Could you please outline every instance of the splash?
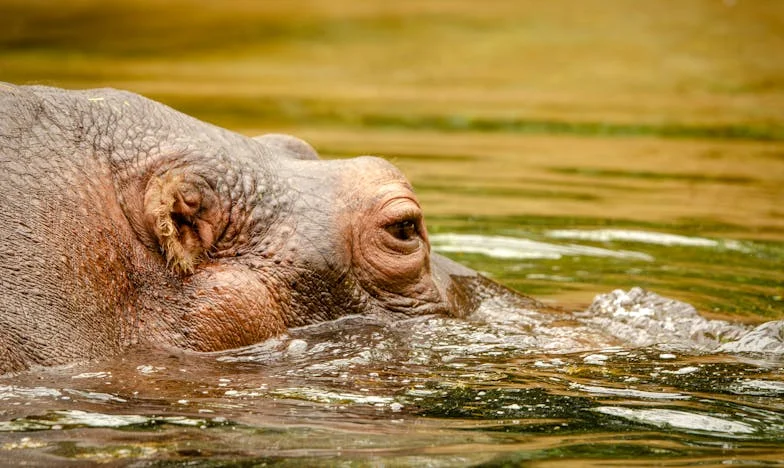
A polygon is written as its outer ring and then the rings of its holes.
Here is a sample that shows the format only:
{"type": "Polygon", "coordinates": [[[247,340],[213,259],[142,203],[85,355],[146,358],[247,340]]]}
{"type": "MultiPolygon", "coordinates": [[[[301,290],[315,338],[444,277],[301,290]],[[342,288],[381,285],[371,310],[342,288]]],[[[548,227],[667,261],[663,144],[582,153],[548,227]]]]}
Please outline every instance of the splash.
{"type": "Polygon", "coordinates": [[[617,407],[596,407],[594,411],[610,416],[614,416],[657,427],[715,434],[720,433],[731,435],[744,434],[752,434],[756,431],[754,427],[745,423],[732,420],[728,417],[722,417],[668,409],[648,409],[617,407]]]}

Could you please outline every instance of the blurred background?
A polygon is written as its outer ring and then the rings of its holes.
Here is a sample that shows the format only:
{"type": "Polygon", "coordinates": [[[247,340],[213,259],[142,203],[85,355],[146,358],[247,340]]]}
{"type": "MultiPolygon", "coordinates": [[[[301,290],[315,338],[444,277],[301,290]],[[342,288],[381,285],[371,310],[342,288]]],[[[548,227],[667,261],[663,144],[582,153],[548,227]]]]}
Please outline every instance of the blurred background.
{"type": "Polygon", "coordinates": [[[41,84],[68,88],[115,87],[138,92],[196,117],[248,135],[285,131],[310,141],[326,158],[379,154],[399,166],[413,182],[424,208],[435,248],[519,290],[569,308],[584,308],[595,294],[639,285],[692,303],[704,314],[754,320],[784,317],[784,2],[777,0],[694,0],[643,2],[635,0],[507,0],[331,1],[81,0],[0,0],[0,80],[21,84],[41,84]]]}

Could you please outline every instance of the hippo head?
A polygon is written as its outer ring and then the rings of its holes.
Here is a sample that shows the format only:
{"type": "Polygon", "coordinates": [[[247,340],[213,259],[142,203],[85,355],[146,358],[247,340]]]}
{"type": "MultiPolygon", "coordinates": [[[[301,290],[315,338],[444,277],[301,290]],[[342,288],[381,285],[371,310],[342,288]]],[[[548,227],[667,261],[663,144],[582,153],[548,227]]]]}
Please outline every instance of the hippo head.
{"type": "Polygon", "coordinates": [[[139,342],[203,351],[214,351],[256,343],[295,327],[356,313],[386,317],[423,314],[467,315],[477,306],[480,292],[491,290],[519,298],[470,270],[431,253],[422,210],[409,182],[393,165],[374,157],[322,161],[308,144],[291,136],[273,135],[251,138],[193,119],[163,105],[131,93],[112,90],[65,91],[52,88],[0,85],[0,308],[0,371],[22,369],[32,364],[53,364],[111,354],[139,342]]]}
{"type": "Polygon", "coordinates": [[[374,156],[339,160],[320,160],[310,144],[286,135],[269,135],[252,139],[233,134],[200,123],[188,122],[201,128],[188,132],[182,141],[158,147],[159,154],[151,154],[139,172],[122,183],[123,209],[138,238],[181,283],[181,292],[163,308],[183,318],[175,324],[168,316],[163,336],[181,346],[201,350],[215,350],[257,342],[291,327],[331,319],[347,314],[464,314],[464,303],[451,287],[451,274],[458,268],[445,259],[433,259],[421,207],[411,185],[396,167],[374,156]]]}
{"type": "Polygon", "coordinates": [[[250,138],[195,120],[164,106],[132,94],[113,91],[69,93],[71,116],[79,116],[83,141],[89,141],[98,165],[108,167],[118,204],[134,234],[129,242],[143,246],[129,269],[157,270],[156,281],[144,280],[133,286],[137,297],[134,307],[143,319],[149,335],[179,347],[207,351],[248,345],[281,333],[286,329],[350,314],[398,315],[431,314],[465,315],[471,307],[470,293],[458,287],[455,277],[471,277],[475,273],[431,252],[422,209],[410,183],[395,167],[381,158],[369,157],[322,161],[310,145],[296,138],[279,134],[250,138]]]}

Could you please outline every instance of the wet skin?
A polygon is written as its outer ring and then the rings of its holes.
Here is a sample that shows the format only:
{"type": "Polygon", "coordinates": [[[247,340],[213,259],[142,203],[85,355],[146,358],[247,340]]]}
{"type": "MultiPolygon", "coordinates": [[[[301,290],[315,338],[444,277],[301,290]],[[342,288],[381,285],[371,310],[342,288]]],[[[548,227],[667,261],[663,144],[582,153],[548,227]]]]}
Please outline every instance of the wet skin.
{"type": "Polygon", "coordinates": [[[139,343],[211,352],[259,342],[294,327],[351,314],[397,315],[434,314],[466,315],[475,307],[479,290],[486,291],[489,283],[474,272],[431,253],[421,209],[408,181],[394,166],[373,156],[324,162],[306,142],[282,134],[250,138],[202,122],[135,94],[107,89],[79,91],[0,85],[0,326],[0,373],[105,356],[139,343]]]}

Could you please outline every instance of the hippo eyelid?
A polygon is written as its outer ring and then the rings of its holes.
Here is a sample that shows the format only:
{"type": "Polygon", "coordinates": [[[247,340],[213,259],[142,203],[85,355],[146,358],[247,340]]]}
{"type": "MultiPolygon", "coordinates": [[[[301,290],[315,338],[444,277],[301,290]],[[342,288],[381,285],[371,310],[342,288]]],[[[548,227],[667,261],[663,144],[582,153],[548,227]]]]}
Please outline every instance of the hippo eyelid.
{"type": "Polygon", "coordinates": [[[395,238],[400,241],[408,242],[417,238],[420,237],[417,218],[412,217],[389,224],[384,229],[395,238]]]}

